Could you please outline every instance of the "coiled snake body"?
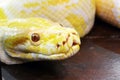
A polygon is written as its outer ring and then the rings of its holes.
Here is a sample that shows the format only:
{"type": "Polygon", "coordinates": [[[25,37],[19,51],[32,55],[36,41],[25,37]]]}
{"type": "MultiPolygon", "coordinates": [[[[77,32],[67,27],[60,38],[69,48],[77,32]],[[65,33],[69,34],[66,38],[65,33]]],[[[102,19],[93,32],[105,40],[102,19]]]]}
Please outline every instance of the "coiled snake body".
{"type": "Polygon", "coordinates": [[[108,1],[102,0],[0,0],[0,60],[5,63],[8,64],[17,64],[30,61],[45,60],[58,60],[65,59],[73,55],[79,51],[80,47],[80,37],[82,37],[86,35],[91,29],[94,23],[95,13],[103,19],[112,24],[118,27],[120,27],[120,13],[119,8],[120,10],[120,1],[118,0],[106,0],[108,1]]]}

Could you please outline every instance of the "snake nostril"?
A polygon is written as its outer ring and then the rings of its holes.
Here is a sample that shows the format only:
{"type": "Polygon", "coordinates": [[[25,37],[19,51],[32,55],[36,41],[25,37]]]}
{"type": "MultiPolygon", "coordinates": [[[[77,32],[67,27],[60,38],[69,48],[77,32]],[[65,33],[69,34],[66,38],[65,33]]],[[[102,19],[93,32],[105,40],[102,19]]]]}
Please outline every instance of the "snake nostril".
{"type": "Polygon", "coordinates": [[[73,41],[72,47],[73,46],[74,46],[78,44],[77,42],[73,41]]]}
{"type": "Polygon", "coordinates": [[[57,48],[61,47],[59,46],[61,45],[57,44],[57,48]]]}
{"type": "Polygon", "coordinates": [[[63,45],[65,45],[66,41],[63,41],[63,45]]]}

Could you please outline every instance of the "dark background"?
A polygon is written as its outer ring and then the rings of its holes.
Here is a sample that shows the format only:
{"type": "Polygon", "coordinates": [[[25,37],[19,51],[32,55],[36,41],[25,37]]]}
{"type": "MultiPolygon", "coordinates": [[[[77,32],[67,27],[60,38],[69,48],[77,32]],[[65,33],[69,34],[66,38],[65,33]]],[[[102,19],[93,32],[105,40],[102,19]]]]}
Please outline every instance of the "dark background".
{"type": "Polygon", "coordinates": [[[0,65],[0,80],[2,80],[1,75],[1,62],[0,65]]]}

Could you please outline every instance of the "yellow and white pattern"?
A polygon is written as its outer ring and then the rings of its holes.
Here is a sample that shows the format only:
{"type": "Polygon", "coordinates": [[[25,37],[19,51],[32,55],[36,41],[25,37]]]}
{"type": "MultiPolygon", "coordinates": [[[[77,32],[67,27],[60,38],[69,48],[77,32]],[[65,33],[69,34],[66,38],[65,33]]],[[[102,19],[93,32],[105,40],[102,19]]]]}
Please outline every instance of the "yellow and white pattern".
{"type": "Polygon", "coordinates": [[[83,36],[89,32],[92,27],[94,22],[95,8],[95,1],[93,0],[5,0],[0,3],[0,19],[5,18],[10,19],[17,18],[40,17],[46,18],[59,23],[66,27],[70,27],[74,28],[79,32],[80,36],[83,36]]]}
{"type": "Polygon", "coordinates": [[[0,23],[1,27],[0,32],[3,32],[1,36],[1,39],[3,38],[5,40],[1,40],[1,56],[0,57],[1,61],[7,64],[11,64],[22,63],[25,61],[31,61],[44,59],[51,60],[56,60],[65,59],[71,56],[79,51],[80,47],[80,37],[82,37],[89,32],[92,27],[94,22],[95,6],[95,1],[93,0],[45,0],[1,0],[0,3],[0,18],[1,20],[6,19],[5,23],[1,21],[0,23]],[[33,32],[28,29],[32,27],[34,29],[35,27],[39,25],[35,25],[33,24],[37,24],[42,20],[40,17],[48,19],[54,22],[56,22],[60,24],[60,25],[55,25],[54,23],[48,22],[42,26],[45,26],[43,27],[39,26],[40,32],[42,34],[38,34],[42,37],[42,42],[40,39],[40,45],[36,47],[37,46],[31,46],[34,45],[27,42],[25,41],[23,39],[27,37],[26,32],[33,32]],[[31,17],[35,17],[31,19],[26,21],[26,19],[22,19],[23,21],[22,20],[18,18],[29,18],[31,17]],[[50,28],[46,28],[46,24],[51,24],[53,25],[48,27],[50,28]],[[27,25],[28,31],[24,31],[27,25]],[[60,26],[61,24],[64,28],[58,27],[60,26]],[[39,17],[38,21],[36,20],[36,16],[37,18],[39,17]],[[74,30],[75,28],[78,32],[78,33],[74,30]],[[57,26],[54,29],[53,26],[57,26]],[[20,45],[15,45],[15,44],[19,44],[20,45]],[[18,60],[18,59],[22,59],[23,60],[18,60]],[[32,24],[30,23],[32,20],[32,24]],[[23,40],[21,44],[21,40],[23,40]],[[4,51],[3,49],[2,47],[4,47],[4,51]],[[33,25],[35,26],[31,26],[32,25],[33,25]],[[20,33],[22,32],[23,34],[20,33]],[[35,54],[38,53],[40,54],[35,54]]]}

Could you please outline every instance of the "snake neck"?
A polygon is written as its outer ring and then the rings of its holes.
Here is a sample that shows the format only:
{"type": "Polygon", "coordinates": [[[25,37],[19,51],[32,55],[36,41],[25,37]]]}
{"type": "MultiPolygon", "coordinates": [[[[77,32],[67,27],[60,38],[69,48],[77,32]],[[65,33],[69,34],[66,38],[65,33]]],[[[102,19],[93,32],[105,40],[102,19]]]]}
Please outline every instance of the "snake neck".
{"type": "Polygon", "coordinates": [[[12,28],[5,26],[0,26],[0,49],[3,50],[4,44],[3,45],[4,40],[10,36],[16,35],[19,31],[17,28],[12,28]]]}
{"type": "Polygon", "coordinates": [[[18,31],[13,28],[10,28],[6,26],[0,26],[0,61],[5,63],[8,64],[18,64],[22,62],[23,61],[17,60],[7,55],[4,49],[4,44],[3,43],[5,38],[6,38],[12,34],[14,33],[14,34],[18,31]]]}

